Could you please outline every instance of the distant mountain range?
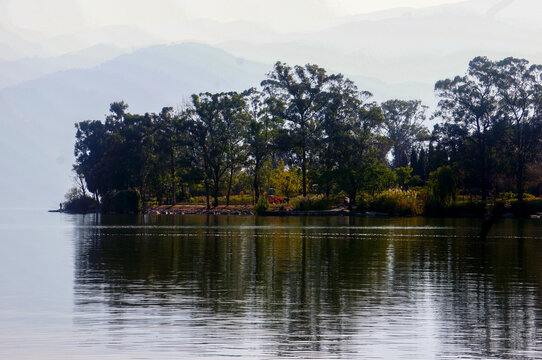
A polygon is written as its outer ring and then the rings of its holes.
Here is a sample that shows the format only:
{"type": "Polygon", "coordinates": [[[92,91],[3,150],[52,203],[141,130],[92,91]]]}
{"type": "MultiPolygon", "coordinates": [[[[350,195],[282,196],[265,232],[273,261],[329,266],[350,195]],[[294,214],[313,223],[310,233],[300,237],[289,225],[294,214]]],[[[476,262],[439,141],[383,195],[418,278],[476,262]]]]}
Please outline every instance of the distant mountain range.
{"type": "Polygon", "coordinates": [[[112,45],[100,44],[78,51],[54,57],[31,57],[14,60],[0,60],[0,90],[27,81],[37,79],[46,75],[65,70],[90,68],[112,59],[129,51],[112,45]]]}
{"type": "Polygon", "coordinates": [[[0,170],[0,206],[56,206],[71,183],[70,169],[73,162],[74,122],[88,119],[103,119],[112,101],[125,100],[130,106],[130,111],[136,113],[159,111],[162,106],[176,106],[187,100],[190,94],[205,91],[241,90],[258,85],[277,59],[292,64],[316,63],[331,72],[342,72],[356,82],[360,90],[372,91],[376,100],[383,101],[391,98],[418,99],[434,107],[433,85],[437,80],[464,73],[469,60],[479,55],[501,58],[508,56],[525,57],[536,63],[542,63],[542,50],[537,41],[542,38],[542,26],[539,22],[542,11],[542,2],[533,0],[474,0],[455,4],[419,9],[404,8],[343,18],[324,30],[279,34],[266,25],[240,21],[227,23],[205,20],[163,23],[151,29],[144,29],[138,26],[118,26],[84,31],[31,41],[32,33],[17,33],[11,28],[0,28],[0,170]],[[147,46],[159,42],[173,42],[190,39],[196,42],[147,46]],[[59,57],[51,54],[70,50],[59,57]]]}
{"type": "Polygon", "coordinates": [[[542,48],[533,45],[534,39],[542,39],[542,24],[540,20],[542,12],[542,2],[530,0],[504,1],[492,0],[477,0],[469,2],[418,9],[399,9],[343,19],[343,23],[320,31],[302,34],[294,34],[286,39],[256,43],[237,41],[224,42],[215,46],[257,62],[272,57],[294,63],[314,62],[329,68],[347,73],[364,75],[390,82],[402,82],[409,81],[433,83],[437,80],[464,72],[469,60],[479,55],[485,55],[495,59],[509,56],[524,57],[536,63],[542,63],[542,48]]]}
{"type": "Polygon", "coordinates": [[[162,106],[174,106],[188,99],[189,94],[206,91],[242,90],[259,84],[270,67],[235,57],[221,50],[198,44],[185,44],[173,46],[154,46],[115,58],[91,69],[62,71],[4,89],[0,93],[0,107],[2,111],[0,125],[0,167],[2,171],[0,178],[0,197],[2,206],[56,206],[71,183],[70,170],[73,162],[74,122],[90,119],[104,119],[111,102],[123,100],[130,104],[130,111],[137,113],[160,111],[162,106]]]}

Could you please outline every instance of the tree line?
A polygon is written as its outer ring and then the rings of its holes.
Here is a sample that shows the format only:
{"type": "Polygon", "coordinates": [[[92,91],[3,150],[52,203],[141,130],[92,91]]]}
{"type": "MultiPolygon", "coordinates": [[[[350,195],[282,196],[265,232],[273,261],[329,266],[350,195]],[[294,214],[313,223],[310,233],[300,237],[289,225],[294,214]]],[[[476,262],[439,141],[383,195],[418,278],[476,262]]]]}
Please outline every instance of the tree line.
{"type": "Polygon", "coordinates": [[[128,189],[137,190],[143,198],[173,204],[195,195],[205,195],[207,207],[217,206],[221,195],[229,205],[231,194],[250,193],[255,203],[268,188],[280,186],[283,195],[290,196],[318,193],[328,196],[344,192],[353,204],[361,192],[373,193],[395,186],[422,186],[437,169],[449,165],[457,179],[458,187],[466,193],[479,195],[483,201],[502,192],[515,192],[521,201],[528,187],[539,194],[542,181],[542,66],[529,64],[527,60],[512,58],[496,61],[478,56],[470,62],[466,74],[437,82],[434,89],[439,101],[436,112],[428,115],[428,108],[417,100],[390,100],[378,105],[368,91],[360,91],[353,82],[341,74],[330,74],[318,65],[292,66],[277,62],[259,87],[240,92],[202,93],[192,95],[190,103],[177,110],[166,106],[160,113],[130,114],[125,102],[113,102],[106,120],[89,120],[76,123],[75,163],[74,168],[83,194],[91,193],[98,201],[108,194],[128,189]],[[429,118],[437,122],[431,132],[424,124],[429,118]]]}

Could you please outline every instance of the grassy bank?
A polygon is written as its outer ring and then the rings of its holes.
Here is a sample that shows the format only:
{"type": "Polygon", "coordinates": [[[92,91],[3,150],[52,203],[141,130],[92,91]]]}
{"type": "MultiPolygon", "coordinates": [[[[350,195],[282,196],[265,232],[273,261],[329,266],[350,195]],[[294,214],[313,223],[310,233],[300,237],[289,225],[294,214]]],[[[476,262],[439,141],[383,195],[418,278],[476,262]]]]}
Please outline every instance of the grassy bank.
{"type": "Polygon", "coordinates": [[[63,204],[63,211],[71,213],[85,213],[92,212],[115,213],[180,214],[248,215],[327,215],[356,216],[362,215],[452,217],[482,217],[497,213],[505,217],[528,218],[542,214],[542,199],[530,195],[523,201],[519,201],[513,196],[508,195],[484,203],[459,195],[455,196],[455,201],[440,202],[430,195],[425,187],[414,190],[389,189],[375,194],[360,193],[356,204],[349,204],[345,197],[339,196],[310,195],[293,197],[282,203],[272,203],[265,197],[261,197],[257,205],[252,204],[253,198],[249,195],[236,195],[230,197],[230,204],[226,206],[226,197],[220,197],[218,206],[207,209],[205,197],[194,197],[185,202],[181,202],[174,205],[160,204],[154,201],[147,201],[143,203],[136,192],[119,192],[112,196],[102,199],[101,205],[89,197],[75,198],[63,204]]]}

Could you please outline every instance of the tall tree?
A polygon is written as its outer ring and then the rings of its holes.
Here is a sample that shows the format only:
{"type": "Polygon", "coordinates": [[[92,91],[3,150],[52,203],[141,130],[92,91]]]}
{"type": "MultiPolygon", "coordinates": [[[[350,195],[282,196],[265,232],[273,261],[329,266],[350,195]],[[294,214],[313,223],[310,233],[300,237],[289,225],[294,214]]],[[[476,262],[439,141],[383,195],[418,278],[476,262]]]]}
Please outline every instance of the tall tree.
{"type": "Polygon", "coordinates": [[[111,113],[106,117],[105,124],[100,121],[84,121],[76,124],[77,131],[75,149],[76,163],[74,167],[77,173],[83,176],[89,190],[98,198],[109,192],[130,189],[137,189],[143,196],[146,190],[149,176],[155,154],[153,134],[153,123],[152,116],[148,114],[142,115],[133,115],[126,112],[128,106],[123,102],[111,103],[110,109],[111,113]]]}
{"type": "Polygon", "coordinates": [[[83,178],[89,191],[94,194],[96,201],[110,188],[109,179],[110,179],[105,162],[108,140],[109,136],[103,123],[98,120],[87,120],[75,124],[76,130],[76,140],[74,148],[74,154],[76,159],[73,168],[77,175],[83,178]]]}
{"type": "Polygon", "coordinates": [[[334,148],[334,164],[333,175],[340,188],[346,192],[350,199],[350,209],[355,204],[357,193],[370,183],[371,171],[380,164],[384,163],[385,154],[389,151],[389,142],[379,133],[383,120],[380,108],[374,103],[366,103],[362,102],[371,94],[364,93],[356,99],[352,99],[345,111],[348,115],[341,120],[340,132],[333,135],[332,148],[334,148]]]}
{"type": "Polygon", "coordinates": [[[470,62],[466,76],[458,76],[452,79],[438,81],[435,86],[435,91],[440,99],[436,115],[441,117],[448,123],[454,123],[461,127],[465,136],[464,140],[470,142],[475,151],[463,153],[473,164],[472,169],[481,183],[482,201],[487,200],[491,165],[491,158],[493,151],[491,144],[492,131],[500,118],[498,91],[493,75],[494,68],[493,63],[484,57],[477,57],[470,62]]]}
{"type": "Polygon", "coordinates": [[[226,149],[227,163],[229,174],[227,181],[226,198],[226,205],[229,206],[232,185],[234,173],[241,168],[245,161],[246,155],[243,144],[243,132],[249,121],[249,115],[246,111],[246,103],[243,95],[233,92],[225,94],[222,99],[220,112],[225,125],[227,147],[226,149]]]}
{"type": "Polygon", "coordinates": [[[373,95],[368,92],[360,92],[354,83],[340,74],[329,76],[328,84],[322,97],[323,105],[320,123],[321,128],[320,137],[317,143],[317,167],[319,175],[319,184],[328,196],[331,190],[331,186],[335,180],[335,170],[341,166],[340,161],[344,158],[343,149],[349,146],[349,142],[353,140],[351,136],[360,125],[360,114],[366,110],[364,102],[373,95]]]}
{"type": "Polygon", "coordinates": [[[179,185],[184,183],[188,174],[193,171],[194,154],[192,150],[192,140],[189,135],[188,128],[189,123],[184,113],[175,113],[172,107],[164,107],[160,113],[155,116],[156,128],[157,149],[159,158],[157,172],[158,182],[166,186],[170,194],[169,198],[172,204],[177,203],[177,190],[179,185]]]}
{"type": "Polygon", "coordinates": [[[233,91],[228,93],[204,93],[192,96],[192,107],[188,113],[191,120],[190,130],[196,145],[204,175],[204,183],[206,191],[207,206],[210,207],[209,197],[211,189],[214,199],[213,206],[218,206],[218,200],[221,182],[226,172],[236,165],[235,152],[240,141],[242,133],[239,123],[240,113],[244,107],[244,102],[241,96],[233,91]]]}
{"type": "Polygon", "coordinates": [[[243,93],[246,103],[249,116],[249,120],[244,130],[244,140],[246,152],[248,157],[246,163],[252,175],[252,186],[254,193],[254,203],[257,203],[261,192],[261,175],[262,169],[266,161],[270,159],[272,150],[273,140],[282,124],[281,120],[271,114],[270,108],[273,104],[265,100],[262,93],[253,88],[243,93]]]}
{"type": "Polygon", "coordinates": [[[425,114],[427,107],[418,100],[412,100],[408,101],[394,99],[396,100],[389,100],[381,104],[382,112],[384,119],[384,130],[389,139],[393,141],[393,168],[408,166],[408,158],[415,144],[424,141],[428,139],[428,131],[423,124],[426,118],[425,114]]]}
{"type": "Polygon", "coordinates": [[[307,189],[307,174],[310,164],[311,151],[318,136],[318,119],[323,105],[322,98],[324,89],[329,79],[324,69],[312,64],[291,67],[278,61],[266,80],[262,81],[261,85],[266,93],[275,100],[279,106],[274,107],[275,114],[288,122],[294,141],[291,145],[296,151],[301,166],[302,176],[302,194],[306,197],[307,189]]]}
{"type": "Polygon", "coordinates": [[[493,63],[493,74],[500,97],[502,108],[506,121],[510,129],[510,143],[514,158],[516,186],[519,200],[523,200],[525,191],[526,171],[529,162],[534,160],[541,150],[542,126],[542,65],[530,65],[527,60],[510,57],[493,63]]]}

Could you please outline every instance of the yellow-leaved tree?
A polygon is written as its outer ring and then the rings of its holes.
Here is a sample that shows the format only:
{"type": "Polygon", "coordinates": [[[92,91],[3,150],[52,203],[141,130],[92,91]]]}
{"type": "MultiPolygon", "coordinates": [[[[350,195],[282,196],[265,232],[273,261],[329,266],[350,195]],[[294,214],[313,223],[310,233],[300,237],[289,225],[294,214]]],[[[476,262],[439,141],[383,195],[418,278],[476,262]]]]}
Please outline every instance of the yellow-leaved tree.
{"type": "Polygon", "coordinates": [[[300,170],[295,168],[288,168],[287,170],[282,159],[277,167],[272,171],[271,176],[271,184],[275,189],[277,193],[284,196],[289,197],[295,196],[301,192],[302,188],[302,175],[300,170]]]}

